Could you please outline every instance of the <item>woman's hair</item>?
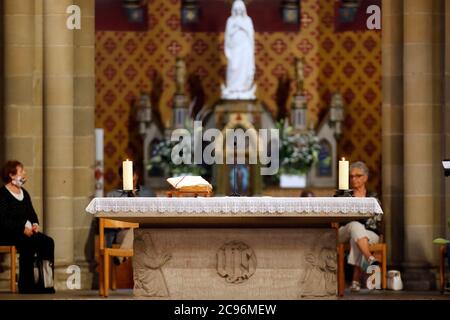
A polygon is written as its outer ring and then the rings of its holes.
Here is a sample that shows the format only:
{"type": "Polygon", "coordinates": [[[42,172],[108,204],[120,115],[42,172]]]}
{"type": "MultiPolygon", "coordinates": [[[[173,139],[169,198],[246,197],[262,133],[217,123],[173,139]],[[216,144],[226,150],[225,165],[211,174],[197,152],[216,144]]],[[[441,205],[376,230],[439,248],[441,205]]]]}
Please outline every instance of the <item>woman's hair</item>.
{"type": "Polygon", "coordinates": [[[315,197],[314,193],[310,190],[306,189],[302,191],[300,195],[300,197],[315,197]]]}
{"type": "Polygon", "coordinates": [[[364,162],[360,161],[359,161],[352,163],[350,166],[350,170],[355,169],[361,169],[363,171],[364,175],[369,176],[369,170],[367,166],[364,162]]]}
{"type": "Polygon", "coordinates": [[[7,183],[11,182],[11,178],[10,175],[14,175],[17,174],[17,167],[22,167],[23,169],[23,164],[20,162],[16,160],[10,160],[6,162],[2,169],[2,179],[4,183],[7,183]]]}

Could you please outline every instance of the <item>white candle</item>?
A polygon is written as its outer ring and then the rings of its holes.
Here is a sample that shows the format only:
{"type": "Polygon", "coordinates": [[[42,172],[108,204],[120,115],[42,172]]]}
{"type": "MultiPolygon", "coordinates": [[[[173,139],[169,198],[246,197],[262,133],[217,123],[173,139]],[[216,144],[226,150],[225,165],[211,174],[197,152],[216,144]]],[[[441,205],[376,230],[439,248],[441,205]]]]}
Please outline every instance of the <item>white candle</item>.
{"type": "Polygon", "coordinates": [[[95,134],[96,152],[96,161],[102,161],[103,163],[104,157],[104,131],[105,130],[96,128],[95,130],[95,134]]]}
{"type": "Polygon", "coordinates": [[[103,175],[104,171],[104,130],[100,128],[95,128],[95,135],[96,157],[96,165],[95,170],[96,190],[95,197],[104,197],[104,179],[103,175]]]}
{"type": "Polygon", "coordinates": [[[127,160],[123,162],[123,190],[126,191],[132,191],[133,189],[133,172],[132,161],[129,161],[127,158],[127,160]]]}
{"type": "Polygon", "coordinates": [[[342,190],[348,190],[349,188],[349,161],[346,161],[344,157],[340,162],[339,160],[339,189],[342,190]]]}

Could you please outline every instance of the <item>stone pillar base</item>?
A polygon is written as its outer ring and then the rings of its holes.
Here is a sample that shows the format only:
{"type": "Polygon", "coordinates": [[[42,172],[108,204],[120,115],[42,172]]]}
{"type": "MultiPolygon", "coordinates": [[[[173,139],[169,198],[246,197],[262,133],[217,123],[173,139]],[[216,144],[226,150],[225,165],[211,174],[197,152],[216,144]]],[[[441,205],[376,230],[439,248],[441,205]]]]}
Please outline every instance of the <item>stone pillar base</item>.
{"type": "MultiPolygon", "coordinates": [[[[69,266],[56,266],[55,269],[55,291],[63,291],[72,290],[76,291],[78,289],[70,289],[67,284],[67,280],[68,280],[70,276],[74,274],[72,269],[72,273],[67,273],[69,266]]],[[[94,273],[90,272],[88,263],[84,262],[80,263],[75,263],[72,265],[80,267],[80,283],[81,287],[80,290],[88,290],[92,289],[93,278],[93,274],[94,273]]]]}
{"type": "Polygon", "coordinates": [[[436,290],[436,276],[430,267],[406,267],[404,266],[402,275],[402,279],[404,284],[404,289],[411,291],[421,291],[436,290]]]}
{"type": "MultiPolygon", "coordinates": [[[[71,274],[65,272],[68,270],[68,266],[57,266],[55,269],[55,291],[63,291],[70,290],[67,285],[67,280],[71,274]]],[[[80,282],[81,286],[80,290],[88,290],[92,289],[93,278],[93,274],[94,273],[90,272],[88,263],[85,262],[76,264],[76,265],[80,267],[80,282]]],[[[8,292],[10,289],[10,272],[9,268],[4,267],[2,272],[0,274],[0,291],[4,292],[8,292]]],[[[17,277],[19,274],[19,269],[17,269],[17,277]]],[[[18,282],[18,276],[17,279],[18,282]]]]}

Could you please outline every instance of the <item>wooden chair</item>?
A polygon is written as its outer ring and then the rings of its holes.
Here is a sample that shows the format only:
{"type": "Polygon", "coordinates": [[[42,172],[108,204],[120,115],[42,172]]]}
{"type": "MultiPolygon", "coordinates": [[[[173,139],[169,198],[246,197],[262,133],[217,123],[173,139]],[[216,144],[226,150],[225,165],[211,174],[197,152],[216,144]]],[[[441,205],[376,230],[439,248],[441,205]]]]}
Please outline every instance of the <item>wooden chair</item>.
{"type": "Polygon", "coordinates": [[[446,278],[445,260],[446,260],[448,254],[447,245],[440,245],[440,288],[442,293],[445,292],[446,278]]]}
{"type": "Polygon", "coordinates": [[[112,274],[112,282],[111,289],[116,289],[115,274],[115,268],[113,268],[111,273],[111,257],[133,257],[133,249],[121,249],[116,245],[111,248],[106,247],[105,238],[105,229],[109,228],[118,229],[134,229],[139,227],[139,223],[132,223],[113,220],[104,218],[100,218],[99,223],[99,238],[98,242],[99,266],[99,294],[107,298],[110,287],[110,278],[112,274]]]}
{"type": "Polygon", "coordinates": [[[0,246],[0,253],[9,253],[10,255],[10,288],[12,293],[16,293],[16,256],[17,252],[15,246],[0,246]]]}
{"type": "MultiPolygon", "coordinates": [[[[382,274],[382,289],[387,289],[387,246],[383,239],[383,234],[380,237],[380,242],[376,244],[369,245],[369,249],[372,254],[380,262],[381,266],[380,266],[382,274]]],[[[345,274],[344,270],[345,262],[345,252],[350,249],[349,244],[338,244],[337,248],[338,268],[338,294],[340,297],[344,297],[345,283],[345,274]]]]}

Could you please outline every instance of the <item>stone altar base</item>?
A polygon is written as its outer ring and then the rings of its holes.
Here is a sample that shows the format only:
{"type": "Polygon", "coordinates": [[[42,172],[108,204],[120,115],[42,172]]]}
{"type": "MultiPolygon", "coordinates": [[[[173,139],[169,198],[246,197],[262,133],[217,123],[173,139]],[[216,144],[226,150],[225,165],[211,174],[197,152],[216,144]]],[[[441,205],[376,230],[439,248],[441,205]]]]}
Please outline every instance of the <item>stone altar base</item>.
{"type": "Polygon", "coordinates": [[[336,298],[337,288],[336,231],[332,229],[293,228],[243,229],[184,229],[180,228],[168,229],[135,229],[133,266],[135,286],[134,293],[136,297],[174,299],[277,299],[336,298]]]}

